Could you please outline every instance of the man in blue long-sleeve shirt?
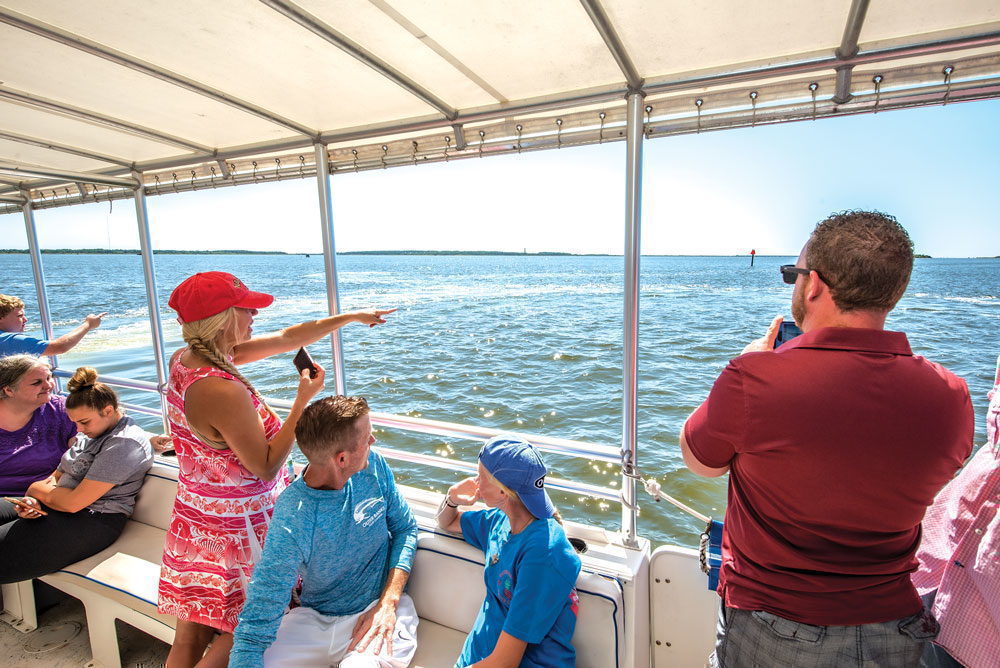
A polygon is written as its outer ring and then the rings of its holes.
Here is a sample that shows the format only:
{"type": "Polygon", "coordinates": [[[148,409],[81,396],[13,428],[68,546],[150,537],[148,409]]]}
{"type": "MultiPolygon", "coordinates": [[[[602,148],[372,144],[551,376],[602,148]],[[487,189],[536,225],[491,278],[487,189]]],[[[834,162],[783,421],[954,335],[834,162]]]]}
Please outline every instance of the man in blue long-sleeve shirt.
{"type": "Polygon", "coordinates": [[[388,668],[406,668],[415,653],[417,616],[410,597],[403,593],[416,547],[417,525],[383,457],[369,449],[373,441],[368,405],[363,398],[336,396],[317,400],[305,410],[296,427],[297,444],[310,462],[302,477],[290,485],[278,498],[260,562],[255,566],[247,599],[236,628],[229,666],[233,668],[264,666],[326,666],[388,668]],[[297,578],[302,577],[301,605],[284,614],[297,578]]]}

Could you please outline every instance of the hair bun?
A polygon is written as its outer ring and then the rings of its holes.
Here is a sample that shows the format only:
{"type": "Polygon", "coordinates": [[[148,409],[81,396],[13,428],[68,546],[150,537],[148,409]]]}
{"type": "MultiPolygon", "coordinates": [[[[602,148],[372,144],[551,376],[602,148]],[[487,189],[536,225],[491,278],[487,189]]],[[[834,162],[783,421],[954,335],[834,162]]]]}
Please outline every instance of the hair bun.
{"type": "Polygon", "coordinates": [[[67,384],[67,390],[71,393],[93,387],[98,382],[98,372],[92,367],[78,367],[67,384]]]}

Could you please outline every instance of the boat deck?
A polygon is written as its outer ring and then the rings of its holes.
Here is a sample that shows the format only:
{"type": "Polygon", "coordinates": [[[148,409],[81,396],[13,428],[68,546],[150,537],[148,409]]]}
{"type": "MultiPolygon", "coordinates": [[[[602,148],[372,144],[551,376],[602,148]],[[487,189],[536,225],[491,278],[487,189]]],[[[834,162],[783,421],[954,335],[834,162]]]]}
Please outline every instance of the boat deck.
{"type": "MultiPolygon", "coordinates": [[[[78,668],[86,662],[91,655],[83,603],[67,594],[64,599],[38,615],[38,628],[33,632],[25,634],[4,623],[0,623],[0,665],[10,668],[78,668]]],[[[123,667],[129,668],[152,668],[164,665],[170,646],[159,640],[127,624],[117,622],[117,632],[123,667]]]]}

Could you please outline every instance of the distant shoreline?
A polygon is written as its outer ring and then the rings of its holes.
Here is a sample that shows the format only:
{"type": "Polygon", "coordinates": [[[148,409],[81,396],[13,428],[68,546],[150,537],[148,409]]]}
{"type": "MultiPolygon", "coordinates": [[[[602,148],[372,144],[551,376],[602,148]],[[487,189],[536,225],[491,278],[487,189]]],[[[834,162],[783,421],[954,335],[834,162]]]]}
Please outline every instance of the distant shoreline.
{"type": "MultiPolygon", "coordinates": [[[[336,255],[391,256],[459,256],[546,257],[622,257],[622,254],[595,253],[541,252],[435,250],[366,250],[364,251],[341,251],[336,255]]],[[[322,251],[310,253],[295,253],[279,251],[227,250],[184,250],[156,249],[153,255],[233,255],[322,256],[322,251]]],[[[41,254],[78,255],[140,255],[139,249],[42,249],[41,254]]],[[[704,254],[692,255],[670,254],[643,254],[642,257],[748,257],[750,254],[704,254]]],[[[29,254],[27,249],[9,249],[0,249],[0,255],[29,254]]],[[[1000,259],[1000,256],[979,256],[964,258],[936,258],[939,259],[1000,259]]],[[[780,257],[794,257],[794,252],[786,255],[770,255],[756,254],[757,258],[780,257]]],[[[936,259],[929,255],[915,254],[916,259],[936,259]]]]}

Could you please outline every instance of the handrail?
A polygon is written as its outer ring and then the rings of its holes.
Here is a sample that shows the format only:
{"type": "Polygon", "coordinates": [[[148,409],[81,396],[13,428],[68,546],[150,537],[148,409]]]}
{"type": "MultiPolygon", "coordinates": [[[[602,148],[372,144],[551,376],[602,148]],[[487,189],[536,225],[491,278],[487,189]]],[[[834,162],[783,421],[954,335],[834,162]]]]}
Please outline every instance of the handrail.
{"type": "MultiPolygon", "coordinates": [[[[481,440],[500,434],[520,436],[545,452],[597,461],[620,464],[620,453],[618,448],[606,445],[594,444],[540,435],[411,417],[372,411],[370,415],[373,425],[445,437],[481,440]]],[[[430,466],[443,469],[475,475],[477,470],[475,465],[438,456],[408,452],[379,446],[379,450],[389,459],[430,466]]],[[[613,502],[621,502],[619,490],[576,481],[546,477],[546,487],[613,502]]],[[[161,390],[155,382],[99,374],[98,380],[106,385],[160,394],[161,390]]],[[[162,417],[161,410],[122,401],[122,406],[132,411],[152,416],[162,417]]],[[[292,401],[267,398],[268,405],[287,411],[291,408],[292,401]]],[[[71,372],[60,369],[53,369],[53,376],[68,378],[72,376],[71,372]]]]}
{"type": "MultiPolygon", "coordinates": [[[[427,465],[463,473],[474,476],[478,471],[478,467],[474,464],[432,455],[428,455],[387,448],[380,446],[375,446],[378,451],[388,458],[413,463],[427,465]]],[[[585,483],[546,476],[545,481],[546,488],[586,495],[595,498],[619,502],[621,493],[616,489],[597,486],[585,483]]]]}

